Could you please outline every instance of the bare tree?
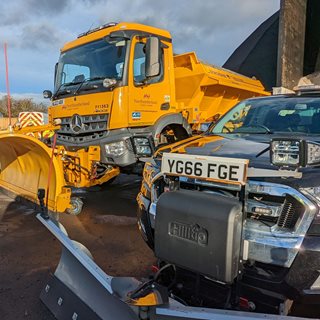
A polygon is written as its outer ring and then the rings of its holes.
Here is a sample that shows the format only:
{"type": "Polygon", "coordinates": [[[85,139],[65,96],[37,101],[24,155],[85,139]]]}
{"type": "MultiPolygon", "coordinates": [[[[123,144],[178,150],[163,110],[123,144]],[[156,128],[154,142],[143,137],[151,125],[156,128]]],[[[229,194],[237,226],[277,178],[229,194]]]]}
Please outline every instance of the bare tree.
{"type": "MultiPolygon", "coordinates": [[[[12,117],[18,117],[19,113],[22,112],[32,111],[45,112],[45,114],[48,110],[46,105],[42,103],[36,103],[30,98],[19,99],[15,99],[11,97],[11,113],[12,117]]],[[[4,117],[8,117],[7,100],[7,96],[3,96],[0,100],[0,112],[4,117]]]]}

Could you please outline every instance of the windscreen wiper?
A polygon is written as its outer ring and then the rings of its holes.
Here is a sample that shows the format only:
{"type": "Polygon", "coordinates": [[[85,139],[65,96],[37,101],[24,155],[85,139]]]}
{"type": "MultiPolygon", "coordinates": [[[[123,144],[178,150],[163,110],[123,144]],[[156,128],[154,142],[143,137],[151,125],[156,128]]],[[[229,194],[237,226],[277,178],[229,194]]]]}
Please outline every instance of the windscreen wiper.
{"type": "Polygon", "coordinates": [[[96,77],[84,79],[84,80],[80,82],[78,88],[75,90],[74,95],[77,95],[80,91],[83,85],[84,84],[88,82],[99,80],[105,79],[107,77],[103,76],[103,78],[101,75],[100,77],[96,77]]]}
{"type": "Polygon", "coordinates": [[[67,92],[67,94],[71,92],[71,91],[67,89],[63,90],[62,91],[62,87],[66,87],[79,84],[81,82],[69,82],[67,83],[61,83],[57,90],[56,91],[52,98],[53,100],[57,98],[58,98],[59,95],[66,94],[67,92]]]}
{"type": "Polygon", "coordinates": [[[267,126],[260,124],[253,124],[255,125],[250,125],[241,127],[236,130],[233,131],[233,133],[237,133],[252,134],[273,134],[273,133],[267,126]],[[247,132],[240,130],[243,129],[248,129],[250,128],[260,128],[264,130],[264,132],[257,132],[251,131],[247,132]]]}

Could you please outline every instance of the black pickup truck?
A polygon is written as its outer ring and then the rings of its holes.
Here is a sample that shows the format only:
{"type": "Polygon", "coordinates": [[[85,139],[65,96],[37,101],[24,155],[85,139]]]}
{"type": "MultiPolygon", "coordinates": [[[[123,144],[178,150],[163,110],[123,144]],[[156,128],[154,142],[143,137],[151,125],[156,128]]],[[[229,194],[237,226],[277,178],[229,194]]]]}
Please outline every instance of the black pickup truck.
{"type": "Polygon", "coordinates": [[[141,190],[137,198],[139,205],[138,224],[143,237],[159,259],[159,269],[156,279],[160,284],[167,287],[171,295],[186,305],[250,310],[280,314],[288,314],[293,303],[320,304],[320,90],[302,90],[292,94],[250,99],[240,102],[205,133],[161,148],[145,166],[141,190]]]}

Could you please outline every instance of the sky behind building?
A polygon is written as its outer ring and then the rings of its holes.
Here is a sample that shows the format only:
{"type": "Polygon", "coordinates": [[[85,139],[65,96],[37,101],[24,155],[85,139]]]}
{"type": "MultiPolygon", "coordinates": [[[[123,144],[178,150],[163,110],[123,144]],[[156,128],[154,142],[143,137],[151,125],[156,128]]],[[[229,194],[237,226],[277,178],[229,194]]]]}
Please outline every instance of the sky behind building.
{"type": "MultiPolygon", "coordinates": [[[[105,23],[113,21],[126,21],[144,23],[169,30],[172,34],[175,54],[195,50],[199,58],[213,64],[222,65],[236,48],[266,19],[279,9],[281,0],[135,0],[13,0],[0,3],[0,40],[3,53],[3,43],[7,41],[8,49],[10,88],[12,93],[25,94],[41,94],[44,89],[53,89],[53,80],[54,66],[58,59],[60,49],[65,42],[73,40],[78,34],[105,23]]],[[[2,52],[2,63],[0,63],[0,92],[6,92],[4,56],[2,52]]]]}

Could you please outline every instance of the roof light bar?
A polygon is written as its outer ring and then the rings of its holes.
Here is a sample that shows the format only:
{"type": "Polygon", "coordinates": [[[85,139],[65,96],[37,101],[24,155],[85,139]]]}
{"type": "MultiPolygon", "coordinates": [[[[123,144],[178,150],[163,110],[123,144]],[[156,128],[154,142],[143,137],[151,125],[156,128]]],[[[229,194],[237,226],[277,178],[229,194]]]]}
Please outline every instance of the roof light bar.
{"type": "Polygon", "coordinates": [[[95,32],[106,28],[112,27],[117,25],[119,23],[113,22],[109,22],[111,23],[104,24],[96,28],[92,29],[89,30],[83,33],[79,34],[77,38],[79,38],[95,32]]]}

